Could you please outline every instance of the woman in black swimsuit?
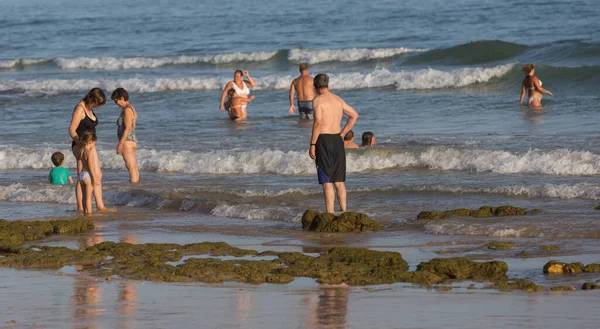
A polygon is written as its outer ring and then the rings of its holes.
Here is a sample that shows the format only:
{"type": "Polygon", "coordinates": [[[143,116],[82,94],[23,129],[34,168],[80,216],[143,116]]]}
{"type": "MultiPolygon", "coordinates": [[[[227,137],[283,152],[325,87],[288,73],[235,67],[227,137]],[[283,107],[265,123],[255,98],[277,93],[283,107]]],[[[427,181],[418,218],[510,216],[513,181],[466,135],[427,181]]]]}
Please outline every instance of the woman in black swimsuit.
{"type": "MultiPolygon", "coordinates": [[[[76,185],[77,211],[83,211],[82,196],[82,190],[79,181],[79,174],[82,169],[80,137],[87,131],[96,132],[96,127],[98,124],[98,120],[93,110],[98,108],[106,103],[105,93],[99,88],[93,88],[87,94],[77,105],[74,109],[68,132],[72,139],[72,150],[77,162],[78,182],[76,185]]],[[[103,203],[102,194],[101,174],[92,178],[93,184],[93,194],[96,201],[96,206],[98,211],[105,211],[106,209],[103,203]]],[[[97,152],[94,147],[91,151],[97,152]]],[[[100,168],[99,162],[96,167],[100,168]]]]}

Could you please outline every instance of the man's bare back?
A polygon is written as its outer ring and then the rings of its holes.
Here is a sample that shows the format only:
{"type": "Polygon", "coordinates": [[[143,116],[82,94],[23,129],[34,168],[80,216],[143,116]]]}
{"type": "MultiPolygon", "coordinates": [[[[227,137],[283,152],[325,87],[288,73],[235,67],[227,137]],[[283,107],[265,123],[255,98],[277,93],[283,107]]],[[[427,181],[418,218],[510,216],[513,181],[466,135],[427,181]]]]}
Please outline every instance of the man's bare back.
{"type": "Polygon", "coordinates": [[[314,78],[307,75],[306,76],[302,75],[295,79],[293,83],[297,96],[298,101],[312,101],[315,97],[315,93],[313,83],[314,78]]]}
{"type": "Polygon", "coordinates": [[[352,127],[345,127],[345,131],[341,131],[341,122],[343,114],[345,114],[352,118],[357,115],[355,110],[351,107],[340,97],[330,92],[326,92],[316,97],[313,101],[315,112],[319,112],[318,116],[320,117],[319,128],[319,133],[328,134],[332,134],[341,133],[342,136],[349,131],[352,127]]]}

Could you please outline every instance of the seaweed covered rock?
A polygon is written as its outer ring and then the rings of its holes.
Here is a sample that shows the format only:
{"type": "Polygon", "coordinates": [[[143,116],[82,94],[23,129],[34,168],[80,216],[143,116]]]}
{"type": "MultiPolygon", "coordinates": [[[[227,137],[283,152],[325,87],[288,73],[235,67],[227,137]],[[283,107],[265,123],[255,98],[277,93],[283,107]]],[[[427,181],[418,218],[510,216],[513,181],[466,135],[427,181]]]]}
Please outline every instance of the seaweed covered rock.
{"type": "Polygon", "coordinates": [[[577,290],[576,287],[572,286],[556,286],[549,289],[552,291],[575,291],[577,290]]]}
{"type": "Polygon", "coordinates": [[[326,254],[319,257],[312,257],[297,252],[279,254],[279,260],[288,266],[281,271],[296,277],[301,276],[315,278],[318,282],[330,284],[346,283],[352,285],[382,284],[403,281],[407,277],[408,263],[402,258],[401,253],[377,251],[361,248],[332,248],[326,254]]]}
{"type": "Polygon", "coordinates": [[[417,215],[417,219],[422,220],[432,220],[455,216],[469,216],[479,218],[483,218],[497,216],[518,216],[535,214],[542,210],[536,209],[527,211],[523,208],[522,208],[507,205],[498,207],[483,206],[478,209],[471,209],[463,208],[441,211],[422,211],[417,215]]]}
{"type": "Polygon", "coordinates": [[[560,250],[562,248],[558,245],[541,245],[539,248],[544,251],[546,251],[551,252],[560,250]]]}
{"type": "Polygon", "coordinates": [[[600,264],[596,263],[592,264],[589,264],[584,267],[583,271],[587,273],[600,273],[600,264]]]}
{"type": "Polygon", "coordinates": [[[508,292],[508,291],[519,290],[526,292],[540,292],[547,291],[547,288],[537,285],[533,282],[529,280],[523,279],[512,279],[496,283],[494,287],[501,291],[508,292]]]}
{"type": "Polygon", "coordinates": [[[482,247],[483,248],[494,250],[507,250],[511,249],[516,246],[516,244],[512,242],[495,241],[487,244],[482,247]]]}
{"type": "Polygon", "coordinates": [[[581,262],[573,263],[569,263],[571,264],[555,261],[550,261],[544,265],[543,272],[547,274],[571,274],[580,273],[584,272],[584,266],[581,262]]]}
{"type": "Polygon", "coordinates": [[[0,219],[0,252],[5,252],[18,247],[26,241],[37,240],[52,234],[72,234],[84,232],[88,230],[94,229],[94,225],[92,221],[88,219],[64,220],[38,221],[8,221],[0,219]]]}
{"type": "Polygon", "coordinates": [[[600,289],[600,285],[595,284],[597,283],[591,282],[586,282],[582,285],[582,289],[585,290],[589,290],[600,289]]]}
{"type": "Polygon", "coordinates": [[[331,232],[344,233],[355,232],[376,231],[381,230],[383,226],[364,214],[349,212],[342,213],[338,216],[328,213],[320,213],[308,210],[303,214],[302,221],[302,226],[304,230],[320,232],[331,232]]]}
{"type": "Polygon", "coordinates": [[[475,262],[463,257],[458,258],[436,259],[419,264],[417,268],[417,272],[429,272],[439,276],[445,279],[460,280],[465,280],[486,281],[490,282],[503,281],[507,279],[506,273],[508,270],[508,265],[504,262],[499,261],[481,262],[475,262]]]}

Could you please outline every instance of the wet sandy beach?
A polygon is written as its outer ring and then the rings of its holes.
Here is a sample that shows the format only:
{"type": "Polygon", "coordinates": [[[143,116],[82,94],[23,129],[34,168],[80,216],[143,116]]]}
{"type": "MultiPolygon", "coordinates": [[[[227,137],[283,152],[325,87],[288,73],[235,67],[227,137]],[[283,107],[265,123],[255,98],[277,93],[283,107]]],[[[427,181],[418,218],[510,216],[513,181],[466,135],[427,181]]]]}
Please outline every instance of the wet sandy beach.
{"type": "MultiPolygon", "coordinates": [[[[287,285],[226,283],[220,284],[178,284],[92,277],[80,266],[66,266],[58,270],[32,270],[0,269],[1,328],[188,328],[192,327],[215,328],[533,328],[595,328],[597,321],[596,305],[600,300],[598,290],[584,291],[528,293],[518,291],[506,293],[491,289],[472,289],[467,281],[448,285],[451,289],[426,288],[404,283],[358,287],[320,285],[310,278],[299,278],[287,285]]],[[[106,241],[137,243],[175,242],[181,244],[205,241],[223,241],[237,247],[256,250],[297,251],[309,254],[316,253],[338,246],[367,247],[371,249],[400,252],[412,270],[419,262],[438,257],[466,256],[476,260],[498,259],[508,262],[510,277],[527,278],[542,286],[571,285],[579,289],[583,282],[600,279],[597,273],[561,276],[547,276],[542,273],[543,264],[552,259],[570,262],[580,261],[588,263],[598,259],[597,251],[588,250],[587,254],[567,251],[577,250],[578,243],[564,244],[562,254],[519,256],[521,250],[534,250],[540,242],[513,240],[519,247],[506,251],[482,249],[480,245],[492,241],[488,238],[451,237],[430,235],[425,242],[419,231],[385,232],[359,234],[327,234],[302,232],[295,223],[286,228],[280,226],[271,228],[241,220],[219,221],[218,225],[207,218],[200,224],[190,225],[191,217],[168,215],[151,219],[137,213],[126,221],[117,219],[128,215],[125,209],[121,214],[95,217],[96,230],[74,236],[57,235],[27,244],[84,248],[106,241]]],[[[486,285],[477,283],[476,288],[482,288],[486,285]]]]}

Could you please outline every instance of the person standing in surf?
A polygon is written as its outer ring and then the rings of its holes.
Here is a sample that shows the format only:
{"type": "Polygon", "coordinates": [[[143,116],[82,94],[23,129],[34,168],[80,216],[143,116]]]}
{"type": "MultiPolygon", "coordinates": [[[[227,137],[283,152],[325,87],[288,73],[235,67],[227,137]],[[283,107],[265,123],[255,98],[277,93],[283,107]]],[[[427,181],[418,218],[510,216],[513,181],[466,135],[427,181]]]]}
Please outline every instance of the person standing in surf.
{"type": "Polygon", "coordinates": [[[541,102],[542,98],[542,94],[547,94],[553,96],[551,92],[547,90],[542,87],[542,82],[539,78],[535,76],[535,68],[533,64],[526,64],[522,70],[526,76],[522,83],[522,88],[520,98],[520,104],[522,104],[525,96],[526,91],[528,91],[529,95],[527,102],[530,107],[534,108],[538,108],[542,106],[541,102]]]}
{"type": "MultiPolygon", "coordinates": [[[[98,123],[98,119],[94,111],[106,103],[105,93],[99,88],[92,88],[86,95],[77,105],[73,110],[72,117],[68,132],[72,139],[72,151],[77,161],[78,182],[76,186],[77,211],[84,211],[82,196],[82,189],[79,179],[83,166],[81,155],[83,146],[81,142],[81,138],[85,132],[91,132],[95,134],[98,123]]],[[[103,203],[102,192],[102,176],[99,169],[93,183],[93,195],[96,203],[96,207],[99,212],[108,210],[103,203]]],[[[98,158],[97,151],[94,144],[88,151],[88,153],[95,153],[92,157],[96,163],[97,168],[101,168],[98,158]]]]}
{"type": "Polygon", "coordinates": [[[323,190],[327,213],[334,213],[335,194],[334,187],[337,192],[338,201],[342,212],[346,212],[346,189],[345,185],[346,173],[346,158],[343,138],[354,126],[359,116],[357,112],[341,98],[329,91],[329,77],[325,74],[318,74],[314,79],[314,86],[318,95],[313,101],[314,113],[314,120],[309,151],[310,157],[316,161],[318,181],[323,186],[323,190]],[[349,117],[344,128],[340,130],[343,113],[349,117]]]}
{"type": "MultiPolygon", "coordinates": [[[[256,86],[256,84],[252,77],[250,77],[248,71],[235,70],[234,77],[233,81],[229,81],[225,86],[221,95],[219,111],[225,110],[225,100],[227,96],[228,91],[233,88],[236,92],[236,97],[248,98],[250,93],[250,88],[256,86]],[[246,80],[242,79],[246,75],[246,80]]],[[[241,111],[242,109],[241,118],[244,119],[247,117],[247,102],[242,102],[241,111]]]]}
{"type": "Polygon", "coordinates": [[[117,136],[119,141],[116,149],[116,153],[122,156],[129,174],[131,184],[139,182],[139,170],[137,164],[135,151],[137,147],[138,140],[136,135],[135,130],[137,124],[138,114],[137,110],[132,106],[129,100],[128,92],[123,88],[118,88],[112,92],[111,98],[122,110],[117,122],[117,136]]]}
{"type": "Polygon", "coordinates": [[[289,114],[295,114],[294,99],[294,94],[297,93],[298,111],[301,119],[307,119],[311,120],[314,119],[313,100],[315,96],[315,91],[313,83],[313,77],[309,76],[308,68],[308,64],[304,63],[299,65],[300,76],[292,81],[289,91],[289,103],[290,101],[289,114]]]}

